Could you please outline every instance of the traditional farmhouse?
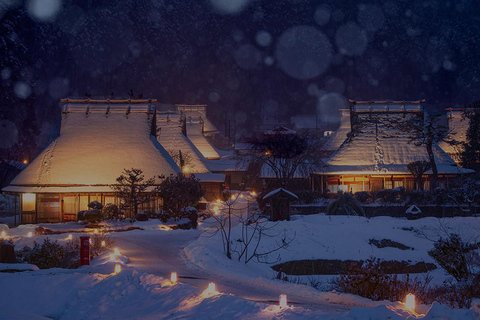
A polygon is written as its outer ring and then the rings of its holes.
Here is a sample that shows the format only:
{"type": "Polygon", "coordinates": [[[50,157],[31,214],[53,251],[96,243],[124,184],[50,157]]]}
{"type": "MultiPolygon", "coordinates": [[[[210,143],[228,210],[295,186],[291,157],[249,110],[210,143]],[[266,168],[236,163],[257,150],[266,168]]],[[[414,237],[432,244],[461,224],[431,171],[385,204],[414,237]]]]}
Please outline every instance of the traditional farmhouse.
{"type": "MultiPolygon", "coordinates": [[[[225,174],[212,172],[206,164],[207,161],[221,161],[219,160],[207,160],[202,153],[191,140],[192,135],[188,136],[189,130],[200,130],[199,135],[192,134],[197,138],[195,141],[203,140],[203,146],[208,146],[207,154],[212,154],[211,150],[216,152],[203,135],[202,130],[203,126],[192,120],[192,113],[190,110],[188,118],[184,112],[170,112],[157,112],[157,138],[160,143],[176,161],[182,171],[186,174],[193,173],[200,181],[201,186],[205,193],[204,196],[206,200],[214,200],[220,198],[225,182],[225,174]]],[[[210,123],[203,113],[204,123],[210,123]]],[[[206,126],[211,130],[214,124],[211,124],[206,126]]],[[[204,113],[205,107],[201,108],[204,113]]]]}
{"type": "MultiPolygon", "coordinates": [[[[447,114],[448,127],[452,134],[452,139],[459,143],[466,143],[466,138],[467,132],[469,125],[469,119],[466,115],[466,112],[474,109],[464,108],[446,108],[447,114]]],[[[454,145],[442,141],[439,145],[450,157],[458,163],[460,160],[460,154],[462,149],[461,144],[454,145]]]]}
{"type": "MultiPolygon", "coordinates": [[[[51,143],[48,147],[2,191],[21,195],[21,223],[56,222],[75,219],[79,210],[87,210],[87,204],[95,200],[104,204],[113,203],[118,204],[118,200],[112,192],[111,185],[116,183],[116,178],[121,175],[124,169],[137,168],[143,170],[146,179],[156,176],[175,174],[179,172],[179,168],[164,148],[160,145],[155,136],[155,100],[80,100],[64,99],[60,136],[51,143]]],[[[143,204],[141,210],[155,211],[162,207],[161,199],[157,198],[143,204]]]]}
{"type": "Polygon", "coordinates": [[[212,136],[218,133],[218,131],[214,125],[210,122],[206,116],[206,105],[186,105],[178,104],[176,106],[177,112],[183,114],[185,117],[185,134],[206,159],[220,159],[220,156],[215,149],[206,138],[206,136],[212,136]]]}
{"type": "MultiPolygon", "coordinates": [[[[367,191],[373,191],[403,187],[411,191],[414,187],[413,177],[406,166],[413,161],[429,159],[425,147],[409,143],[409,133],[404,130],[399,130],[399,123],[408,119],[424,122],[424,111],[422,105],[423,101],[356,101],[350,100],[349,120],[350,128],[349,132],[338,149],[326,162],[322,172],[318,172],[313,175],[314,188],[323,192],[327,190],[333,193],[340,191],[350,192],[367,191]]],[[[438,146],[434,144],[434,152],[439,174],[439,183],[446,187],[457,175],[472,171],[457,167],[456,163],[438,146]]],[[[344,136],[346,130],[345,121],[346,113],[343,111],[343,120],[339,132],[332,138],[332,144],[338,143],[338,135],[344,136]]],[[[430,189],[431,169],[424,174],[424,185],[426,190],[430,189]]]]}

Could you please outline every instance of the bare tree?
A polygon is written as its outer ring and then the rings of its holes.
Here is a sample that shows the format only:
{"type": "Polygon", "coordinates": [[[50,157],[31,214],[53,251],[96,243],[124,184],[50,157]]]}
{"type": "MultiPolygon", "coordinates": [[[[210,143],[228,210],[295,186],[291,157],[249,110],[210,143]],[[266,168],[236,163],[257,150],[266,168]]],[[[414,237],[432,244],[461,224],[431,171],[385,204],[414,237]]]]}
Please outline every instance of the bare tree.
{"type": "Polygon", "coordinates": [[[193,167],[193,158],[189,152],[183,152],[180,150],[177,151],[172,149],[168,151],[169,154],[175,162],[179,167],[182,172],[184,172],[184,169],[187,168],[192,169],[193,167]]]}
{"type": "MultiPolygon", "coordinates": [[[[236,254],[237,261],[242,261],[246,264],[253,259],[255,259],[260,262],[265,262],[269,254],[288,247],[293,240],[285,235],[281,236],[275,228],[278,223],[273,224],[265,217],[260,214],[255,208],[256,203],[253,199],[245,206],[238,203],[239,199],[245,196],[243,192],[232,197],[230,191],[224,191],[224,201],[215,206],[213,217],[216,222],[216,228],[215,233],[220,232],[226,256],[231,260],[236,254]],[[263,251],[260,250],[260,245],[264,238],[277,238],[273,246],[263,251]],[[232,241],[232,224],[241,224],[241,235],[232,241]],[[218,208],[219,204],[223,208],[218,208]]],[[[245,193],[246,197],[250,197],[250,195],[245,193]]]]}
{"type": "Polygon", "coordinates": [[[417,160],[419,161],[415,161],[408,163],[407,168],[413,176],[414,177],[415,185],[415,189],[422,191],[424,190],[423,184],[422,182],[422,178],[425,172],[432,168],[431,167],[430,162],[429,162],[425,160],[417,160]]]}
{"type": "Polygon", "coordinates": [[[400,128],[405,132],[409,132],[409,143],[412,143],[417,146],[424,146],[426,149],[431,167],[432,173],[432,189],[436,189],[438,182],[438,171],[434,151],[435,145],[442,141],[449,143],[454,143],[451,139],[453,132],[446,127],[446,126],[439,123],[440,115],[426,115],[424,121],[418,121],[415,119],[409,119],[401,124],[400,128]]]}
{"type": "Polygon", "coordinates": [[[317,170],[320,166],[320,158],[317,154],[320,148],[318,139],[312,135],[306,132],[304,133],[286,134],[282,132],[250,138],[245,138],[246,143],[251,144],[254,152],[250,153],[244,160],[258,167],[265,166],[272,171],[279,186],[286,188],[293,177],[298,176],[306,177],[311,172],[317,170]]]}

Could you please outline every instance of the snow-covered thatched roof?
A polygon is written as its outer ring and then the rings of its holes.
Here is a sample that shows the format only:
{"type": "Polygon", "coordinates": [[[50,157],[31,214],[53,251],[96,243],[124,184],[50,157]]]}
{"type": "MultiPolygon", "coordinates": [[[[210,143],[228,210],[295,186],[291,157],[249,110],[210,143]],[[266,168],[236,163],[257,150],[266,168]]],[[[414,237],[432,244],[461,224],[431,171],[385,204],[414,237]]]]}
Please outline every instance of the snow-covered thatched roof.
{"type": "Polygon", "coordinates": [[[207,117],[206,110],[208,105],[196,105],[178,104],[174,106],[176,106],[177,112],[182,113],[185,115],[188,122],[203,123],[203,131],[206,133],[217,133],[218,129],[215,126],[207,117]]]}
{"type": "Polygon", "coordinates": [[[62,122],[60,136],[54,141],[25,169],[2,191],[15,192],[111,192],[109,185],[116,183],[116,178],[121,175],[124,169],[137,168],[143,170],[146,179],[163,174],[168,175],[177,173],[179,168],[158,141],[150,134],[155,108],[148,100],[96,100],[82,100],[78,101],[62,100],[67,103],[63,106],[62,122]]]}
{"type": "MultiPolygon", "coordinates": [[[[452,139],[458,142],[466,142],[466,136],[469,125],[469,118],[465,116],[465,109],[461,108],[449,108],[447,113],[448,125],[449,128],[452,132],[452,139]]],[[[439,145],[443,150],[449,154],[455,154],[459,152],[459,148],[453,145],[442,141],[439,145]]]]}
{"type": "Polygon", "coordinates": [[[170,154],[177,154],[180,149],[186,162],[186,166],[189,168],[189,172],[196,173],[205,173],[209,171],[203,162],[205,159],[203,156],[195,146],[182,132],[182,123],[180,122],[182,115],[179,113],[157,113],[157,130],[158,134],[157,139],[170,154]]]}
{"type": "Polygon", "coordinates": [[[194,145],[201,153],[206,159],[220,159],[220,156],[213,146],[209,142],[202,132],[202,124],[197,122],[191,122],[187,120],[186,129],[187,127],[187,136],[194,145]]]}
{"type": "MultiPolygon", "coordinates": [[[[396,121],[406,117],[423,117],[423,111],[419,101],[412,102],[391,102],[387,103],[375,102],[357,102],[353,104],[352,111],[358,118],[358,122],[355,126],[355,135],[345,140],[338,150],[326,162],[325,174],[408,174],[407,165],[411,162],[419,160],[429,160],[425,146],[417,146],[410,142],[409,133],[400,131],[395,125],[396,121]]],[[[453,160],[439,146],[434,145],[434,153],[439,173],[454,174],[467,169],[458,168],[453,160]]]]}
{"type": "Polygon", "coordinates": [[[185,115],[187,133],[187,137],[206,159],[219,159],[220,156],[213,146],[209,143],[204,134],[214,134],[219,132],[206,116],[206,105],[192,105],[176,104],[177,113],[185,115]]]}
{"type": "Polygon", "coordinates": [[[350,109],[341,109],[341,116],[340,125],[338,129],[333,133],[327,141],[322,148],[322,150],[329,151],[336,151],[346,139],[348,134],[351,130],[350,121],[350,109]]]}

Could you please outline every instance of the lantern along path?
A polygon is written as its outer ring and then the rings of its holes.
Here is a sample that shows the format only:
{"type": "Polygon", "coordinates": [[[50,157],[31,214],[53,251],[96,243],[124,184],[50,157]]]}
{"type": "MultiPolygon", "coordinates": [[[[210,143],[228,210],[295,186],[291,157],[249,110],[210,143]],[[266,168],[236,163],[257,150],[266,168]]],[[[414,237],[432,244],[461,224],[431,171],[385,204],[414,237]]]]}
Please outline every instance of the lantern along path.
{"type": "Polygon", "coordinates": [[[210,282],[215,282],[218,291],[235,295],[250,300],[261,302],[269,302],[278,304],[279,294],[287,292],[289,303],[313,310],[320,310],[330,313],[347,312],[352,307],[327,303],[319,299],[321,293],[310,287],[285,283],[276,283],[272,280],[252,279],[246,281],[245,276],[240,275],[236,279],[224,274],[212,274],[192,264],[185,256],[183,249],[188,245],[198,239],[203,233],[198,230],[179,230],[171,231],[146,230],[142,231],[132,231],[112,234],[115,240],[116,246],[120,248],[121,254],[127,256],[130,260],[130,266],[139,271],[169,278],[172,271],[178,272],[179,282],[186,283],[199,288],[206,288],[210,282]]]}

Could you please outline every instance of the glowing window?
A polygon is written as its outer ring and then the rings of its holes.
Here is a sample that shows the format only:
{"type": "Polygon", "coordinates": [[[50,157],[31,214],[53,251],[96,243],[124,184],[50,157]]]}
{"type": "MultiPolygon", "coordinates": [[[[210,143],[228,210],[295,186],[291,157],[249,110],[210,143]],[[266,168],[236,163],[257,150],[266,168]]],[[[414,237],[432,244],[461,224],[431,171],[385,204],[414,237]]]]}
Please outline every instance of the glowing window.
{"type": "Polygon", "coordinates": [[[36,198],[35,194],[27,193],[26,193],[22,195],[22,211],[26,212],[31,211],[35,211],[35,206],[36,198]]]}

